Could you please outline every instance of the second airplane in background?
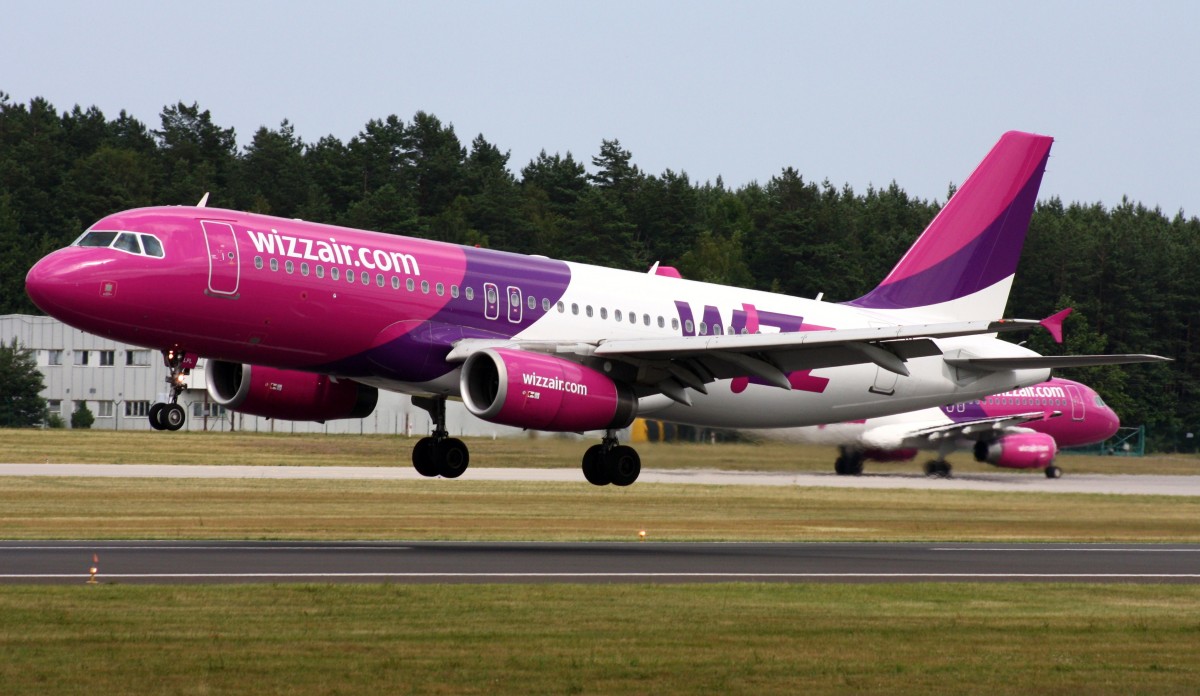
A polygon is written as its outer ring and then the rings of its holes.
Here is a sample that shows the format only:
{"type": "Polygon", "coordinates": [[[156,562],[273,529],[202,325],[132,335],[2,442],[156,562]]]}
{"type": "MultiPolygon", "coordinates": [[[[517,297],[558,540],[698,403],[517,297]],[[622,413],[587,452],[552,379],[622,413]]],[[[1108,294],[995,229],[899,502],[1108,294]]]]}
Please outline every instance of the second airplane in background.
{"type": "Polygon", "coordinates": [[[837,424],[752,432],[767,439],[799,443],[835,445],[840,451],[834,467],[838,475],[861,475],[865,461],[893,462],[914,460],[920,450],[934,450],[937,457],[925,463],[925,474],[933,476],[950,476],[951,467],[945,458],[956,449],[972,449],[975,459],[1005,469],[1044,469],[1047,478],[1060,478],[1062,471],[1054,462],[1059,448],[1084,446],[1102,442],[1118,432],[1119,418],[1095,391],[1083,384],[1057,377],[1044,383],[949,406],[837,424]]]}

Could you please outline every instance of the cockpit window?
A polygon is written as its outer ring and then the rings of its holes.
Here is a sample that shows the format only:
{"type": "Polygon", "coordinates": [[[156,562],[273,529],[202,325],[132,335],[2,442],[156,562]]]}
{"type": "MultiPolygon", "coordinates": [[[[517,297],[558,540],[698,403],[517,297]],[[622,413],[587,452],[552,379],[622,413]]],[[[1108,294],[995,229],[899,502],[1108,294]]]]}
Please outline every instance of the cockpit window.
{"type": "Polygon", "coordinates": [[[127,232],[121,232],[113,246],[115,248],[137,254],[141,254],[141,246],[135,234],[127,232]]]}
{"type": "Polygon", "coordinates": [[[1106,405],[1102,398],[1097,394],[1094,398],[1094,402],[1096,406],[1102,408],[1106,408],[1106,405]]]}
{"type": "Polygon", "coordinates": [[[141,239],[144,248],[147,255],[158,258],[162,258],[164,254],[162,246],[159,240],[153,236],[142,234],[141,239]]]}
{"type": "Polygon", "coordinates": [[[74,246],[102,248],[106,247],[118,249],[129,253],[163,259],[165,255],[163,246],[159,239],[149,234],[140,234],[132,232],[104,231],[87,231],[79,239],[74,242],[74,246]]]}
{"type": "Polygon", "coordinates": [[[95,231],[91,231],[86,233],[77,241],[77,245],[83,247],[109,247],[117,236],[118,232],[95,231]]]}

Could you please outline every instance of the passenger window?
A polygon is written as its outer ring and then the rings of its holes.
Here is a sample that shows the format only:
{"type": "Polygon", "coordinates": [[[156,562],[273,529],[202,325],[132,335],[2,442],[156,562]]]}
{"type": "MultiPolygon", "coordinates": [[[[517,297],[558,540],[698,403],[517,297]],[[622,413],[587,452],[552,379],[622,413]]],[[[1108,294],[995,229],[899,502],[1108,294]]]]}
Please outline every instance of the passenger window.
{"type": "Polygon", "coordinates": [[[600,318],[603,319],[607,319],[608,317],[608,312],[606,308],[601,306],[600,311],[600,318]]]}
{"type": "Polygon", "coordinates": [[[635,312],[629,312],[628,315],[629,320],[631,324],[636,324],[637,322],[637,316],[635,312]]]}
{"type": "Polygon", "coordinates": [[[381,288],[385,286],[385,277],[381,274],[376,274],[376,285],[381,288]]]}
{"type": "Polygon", "coordinates": [[[585,307],[586,316],[589,318],[593,317],[593,308],[590,304],[585,307]]]}
{"type": "Polygon", "coordinates": [[[285,263],[285,272],[288,274],[292,274],[295,268],[294,261],[288,260],[285,263]]]}
{"type": "Polygon", "coordinates": [[[465,288],[465,298],[469,301],[474,299],[474,291],[472,287],[469,286],[465,288]]]}
{"type": "Polygon", "coordinates": [[[415,283],[414,279],[410,277],[406,279],[405,286],[407,291],[411,292],[415,290],[415,283]]]}
{"type": "Polygon", "coordinates": [[[663,317],[659,316],[657,319],[657,324],[659,328],[664,328],[665,326],[665,321],[663,317]]]}
{"type": "Polygon", "coordinates": [[[578,304],[574,303],[572,303],[571,307],[571,311],[573,315],[578,315],[579,313],[579,308],[578,304]]]}
{"type": "Polygon", "coordinates": [[[254,259],[254,265],[256,269],[261,270],[264,266],[263,260],[261,256],[256,256],[254,259]]]}
{"type": "Polygon", "coordinates": [[[421,283],[421,292],[424,294],[428,294],[430,289],[430,285],[428,281],[423,280],[421,283]]]}
{"type": "Polygon", "coordinates": [[[279,270],[278,259],[274,258],[270,258],[270,270],[274,272],[279,270]]]}
{"type": "Polygon", "coordinates": [[[551,305],[549,298],[543,298],[541,305],[543,312],[549,312],[551,305]]]}
{"type": "Polygon", "coordinates": [[[615,311],[614,309],[614,319],[619,322],[622,321],[622,312],[620,309],[616,309],[615,311]]]}
{"type": "Polygon", "coordinates": [[[527,296],[527,305],[530,310],[535,310],[537,306],[537,302],[535,297],[532,295],[527,296]]]}
{"type": "Polygon", "coordinates": [[[315,268],[315,274],[318,279],[324,278],[324,267],[318,264],[315,268]]]}
{"type": "Polygon", "coordinates": [[[438,282],[435,287],[436,294],[440,297],[445,295],[445,288],[444,283],[438,282]]]}
{"type": "Polygon", "coordinates": [[[452,298],[455,299],[459,298],[460,294],[460,290],[458,285],[452,284],[450,287],[450,293],[452,298]]]}
{"type": "Polygon", "coordinates": [[[306,277],[310,274],[310,270],[308,265],[306,262],[302,262],[300,266],[301,275],[306,277]]]}
{"type": "Polygon", "coordinates": [[[339,279],[339,272],[340,274],[339,268],[335,266],[336,267],[331,267],[330,272],[330,278],[335,281],[339,279]]]}
{"type": "Polygon", "coordinates": [[[399,290],[400,286],[400,280],[398,276],[391,276],[391,287],[395,290],[399,290]]]}
{"type": "Polygon", "coordinates": [[[345,277],[348,283],[352,283],[355,282],[355,273],[351,268],[346,271],[345,277]]]}

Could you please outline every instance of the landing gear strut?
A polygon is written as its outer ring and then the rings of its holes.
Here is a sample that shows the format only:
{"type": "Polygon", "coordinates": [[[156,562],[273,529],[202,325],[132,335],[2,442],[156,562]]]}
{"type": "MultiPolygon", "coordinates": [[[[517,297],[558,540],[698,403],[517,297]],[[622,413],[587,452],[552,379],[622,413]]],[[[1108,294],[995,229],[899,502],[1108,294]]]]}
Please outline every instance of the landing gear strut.
{"type": "Polygon", "coordinates": [[[640,457],[632,447],[618,444],[615,429],[606,431],[601,444],[591,446],[585,453],[582,460],[582,467],[585,478],[589,483],[599,486],[611,484],[618,486],[628,486],[635,482],[640,473],[641,466],[640,457]]]}
{"type": "Polygon", "coordinates": [[[449,437],[446,428],[446,397],[413,397],[411,403],[429,413],[434,422],[434,430],[432,436],[420,439],[414,447],[412,457],[414,467],[422,476],[431,477],[457,478],[465,472],[469,464],[469,452],[467,447],[461,440],[449,437]]]}
{"type": "Polygon", "coordinates": [[[149,423],[153,429],[176,431],[182,428],[186,420],[185,408],[178,404],[178,399],[184,388],[183,379],[195,364],[196,360],[195,356],[189,356],[184,352],[171,350],[163,352],[164,362],[168,369],[168,374],[165,380],[169,384],[170,395],[167,403],[159,402],[152,405],[148,411],[149,423]]]}

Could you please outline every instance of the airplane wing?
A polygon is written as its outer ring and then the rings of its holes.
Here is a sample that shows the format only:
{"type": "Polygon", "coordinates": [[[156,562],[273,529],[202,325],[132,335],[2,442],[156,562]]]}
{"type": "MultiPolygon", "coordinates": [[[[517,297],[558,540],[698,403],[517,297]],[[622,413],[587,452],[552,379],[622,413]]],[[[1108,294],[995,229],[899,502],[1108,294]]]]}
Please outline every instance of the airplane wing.
{"type": "MultiPolygon", "coordinates": [[[[739,377],[756,377],[785,390],[792,389],[788,376],[790,372],[868,363],[903,376],[909,375],[905,360],[944,354],[931,339],[1025,331],[1041,326],[1050,328],[1059,315],[1043,320],[1014,319],[791,332],[605,340],[594,343],[512,339],[466,339],[456,342],[446,360],[459,363],[480,349],[504,347],[555,354],[576,359],[599,357],[623,363],[636,371],[631,380],[651,393],[660,392],[681,403],[690,404],[687,388],[707,394],[706,383],[739,377]]],[[[1156,356],[1069,356],[1050,358],[979,358],[955,352],[946,360],[960,369],[983,371],[1083,364],[1063,362],[1082,357],[1089,365],[1165,360],[1156,356]],[[1048,365],[1021,361],[1049,360],[1048,365]]]]}
{"type": "Polygon", "coordinates": [[[989,435],[1002,432],[1031,421],[1062,416],[1062,411],[1053,411],[1049,416],[1043,411],[1032,411],[1024,413],[975,419],[913,430],[905,436],[906,441],[912,438],[920,438],[932,443],[949,438],[957,439],[962,438],[977,440],[989,435]]]}

